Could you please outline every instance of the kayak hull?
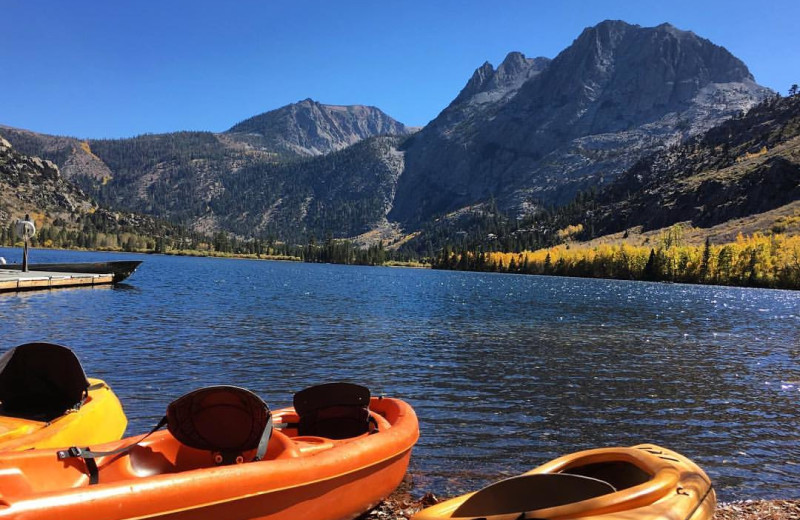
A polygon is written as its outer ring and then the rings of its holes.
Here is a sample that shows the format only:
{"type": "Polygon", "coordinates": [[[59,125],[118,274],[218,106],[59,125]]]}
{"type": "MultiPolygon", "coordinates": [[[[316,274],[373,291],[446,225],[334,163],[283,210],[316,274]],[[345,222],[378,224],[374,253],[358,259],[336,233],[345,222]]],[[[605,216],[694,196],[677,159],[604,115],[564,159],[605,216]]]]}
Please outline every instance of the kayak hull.
{"type": "MultiPolygon", "coordinates": [[[[617,484],[617,491],[584,500],[546,508],[494,515],[482,514],[489,520],[504,520],[508,518],[532,518],[542,519],[647,520],[711,520],[716,506],[716,496],[708,476],[692,461],[673,451],[652,445],[639,445],[631,448],[604,448],[579,452],[561,457],[536,468],[522,475],[551,474],[555,473],[580,474],[584,468],[622,468],[629,464],[648,476],[630,487],[617,484]]],[[[472,516],[460,516],[458,509],[477,492],[463,495],[437,504],[414,515],[411,520],[431,520],[473,518],[472,516]]],[[[606,473],[613,478],[613,470],[606,473]]]]}
{"type": "Polygon", "coordinates": [[[89,378],[88,397],[78,410],[69,412],[48,422],[0,415],[0,451],[20,451],[34,449],[48,449],[59,448],[77,444],[98,444],[120,439],[124,433],[127,425],[127,420],[119,400],[108,385],[102,380],[89,378]]]}
{"type": "MultiPolygon", "coordinates": [[[[378,433],[335,441],[319,437],[298,436],[292,429],[274,431],[264,460],[217,466],[212,453],[183,446],[167,431],[157,432],[124,455],[113,455],[97,459],[99,483],[90,486],[85,462],[78,458],[58,461],[55,452],[42,451],[0,456],[0,518],[82,520],[89,518],[124,520],[151,518],[168,519],[285,520],[303,518],[322,520],[352,519],[367,511],[394,490],[404,478],[413,445],[419,436],[416,415],[408,405],[399,400],[373,398],[369,407],[380,426],[378,433]]],[[[296,423],[295,410],[288,408],[273,413],[276,422],[296,423]]],[[[131,443],[130,438],[119,442],[93,447],[97,451],[108,451],[131,443]]],[[[251,460],[253,453],[245,453],[244,460],[251,460]]]]}

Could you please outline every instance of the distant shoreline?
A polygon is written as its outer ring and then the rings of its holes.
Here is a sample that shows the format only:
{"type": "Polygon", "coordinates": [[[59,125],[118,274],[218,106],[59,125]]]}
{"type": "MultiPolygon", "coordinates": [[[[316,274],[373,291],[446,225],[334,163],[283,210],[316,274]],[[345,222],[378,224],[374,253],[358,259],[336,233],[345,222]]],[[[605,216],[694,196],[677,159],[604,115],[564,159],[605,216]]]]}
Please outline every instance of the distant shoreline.
{"type": "MultiPolygon", "coordinates": [[[[31,248],[29,253],[35,255],[37,250],[58,251],[69,251],[93,253],[114,253],[129,254],[179,256],[202,258],[213,258],[278,261],[311,263],[327,263],[325,262],[305,262],[301,257],[282,255],[253,254],[218,252],[214,251],[184,250],[172,250],[164,252],[158,252],[151,250],[126,251],[119,249],[102,249],[62,248],[45,247],[47,248],[31,248]]],[[[419,262],[408,262],[389,260],[377,266],[388,267],[402,267],[407,268],[430,269],[430,264],[419,262]]],[[[6,249],[17,249],[17,246],[0,246],[6,249]]],[[[334,264],[338,265],[362,265],[360,264],[334,264]]],[[[8,263],[15,263],[7,258],[8,263]]]]}

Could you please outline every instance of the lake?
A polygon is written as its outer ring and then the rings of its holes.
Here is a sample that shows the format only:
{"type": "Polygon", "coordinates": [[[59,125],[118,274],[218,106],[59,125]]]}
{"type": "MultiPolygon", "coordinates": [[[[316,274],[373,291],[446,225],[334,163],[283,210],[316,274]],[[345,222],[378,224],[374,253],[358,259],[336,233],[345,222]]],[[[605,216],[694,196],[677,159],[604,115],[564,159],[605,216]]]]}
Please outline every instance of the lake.
{"type": "MultiPolygon", "coordinates": [[[[800,472],[800,292],[513,275],[165,256],[32,250],[31,261],[142,259],[145,263],[125,284],[115,287],[0,294],[0,334],[3,350],[28,341],[52,341],[75,349],[89,375],[106,379],[121,399],[129,419],[128,435],[149,431],[173,398],[204,385],[233,384],[246,387],[261,395],[273,409],[290,405],[292,393],[315,383],[344,379],[368,385],[374,394],[401,397],[413,405],[420,419],[421,437],[410,463],[416,494],[453,495],[529,469],[559,455],[591,447],[656,443],[683,453],[709,472],[722,501],[753,498],[798,498],[800,472]]],[[[0,256],[18,262],[19,250],[0,249],[0,256]]]]}

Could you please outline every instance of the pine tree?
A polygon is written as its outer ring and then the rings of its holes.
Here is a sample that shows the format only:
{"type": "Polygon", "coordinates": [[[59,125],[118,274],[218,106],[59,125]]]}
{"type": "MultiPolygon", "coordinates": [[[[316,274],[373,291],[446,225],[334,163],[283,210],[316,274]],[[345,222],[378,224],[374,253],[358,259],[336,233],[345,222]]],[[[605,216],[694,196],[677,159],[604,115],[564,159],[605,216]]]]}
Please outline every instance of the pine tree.
{"type": "Polygon", "coordinates": [[[709,275],[711,256],[711,248],[710,239],[708,236],[705,241],[699,276],[701,282],[707,281],[709,279],[709,275]]]}
{"type": "Polygon", "coordinates": [[[643,274],[643,280],[653,281],[657,280],[659,275],[657,271],[657,265],[656,254],[655,250],[651,248],[650,254],[647,262],[644,269],[643,274]]]}
{"type": "Polygon", "coordinates": [[[718,255],[718,264],[716,281],[719,283],[725,284],[729,283],[731,275],[733,256],[733,252],[730,246],[724,246],[720,251],[718,255]]]}

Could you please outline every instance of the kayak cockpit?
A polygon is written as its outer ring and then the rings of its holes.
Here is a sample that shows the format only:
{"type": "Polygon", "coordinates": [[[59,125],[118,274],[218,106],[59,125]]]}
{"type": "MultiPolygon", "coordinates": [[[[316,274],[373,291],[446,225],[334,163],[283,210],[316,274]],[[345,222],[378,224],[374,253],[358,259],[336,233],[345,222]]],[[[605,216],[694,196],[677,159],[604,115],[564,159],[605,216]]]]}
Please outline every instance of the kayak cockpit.
{"type": "Polygon", "coordinates": [[[631,462],[627,461],[605,461],[603,462],[596,462],[568,468],[565,472],[574,475],[582,476],[600,480],[609,484],[617,491],[623,490],[646,483],[652,479],[654,475],[631,462]]]}
{"type": "Polygon", "coordinates": [[[463,502],[453,513],[453,517],[483,517],[554,509],[614,494],[646,483],[654,479],[652,475],[633,463],[626,461],[605,461],[583,464],[579,461],[567,469],[552,473],[530,473],[500,481],[474,494],[463,502]]]}
{"type": "Polygon", "coordinates": [[[299,453],[303,454],[317,452],[332,448],[340,442],[355,439],[381,431],[390,427],[389,421],[374,410],[370,410],[371,396],[367,388],[359,385],[338,382],[319,385],[308,388],[296,393],[293,399],[293,409],[282,413],[275,424],[282,429],[295,445],[299,453]]]}
{"type": "Polygon", "coordinates": [[[20,489],[26,494],[37,493],[138,479],[179,474],[234,464],[244,466],[264,461],[276,461],[314,456],[391,428],[391,417],[397,419],[399,411],[395,401],[373,398],[360,392],[356,405],[364,413],[351,410],[351,401],[330,398],[336,395],[332,387],[300,396],[327,394],[328,399],[301,403],[299,409],[289,408],[271,413],[262,400],[247,390],[235,387],[210,387],[187,394],[169,405],[166,417],[168,431],[156,431],[132,443],[121,441],[91,450],[60,450],[57,472],[51,460],[52,453],[25,453],[15,461],[21,471],[5,474],[0,467],[0,490],[20,489]],[[314,419],[308,420],[308,409],[313,410],[314,419]],[[302,435],[309,432],[331,435],[302,435]]]}
{"type": "Polygon", "coordinates": [[[413,520],[428,520],[494,518],[498,520],[515,520],[521,518],[587,518],[607,520],[646,518],[684,518],[688,520],[709,519],[713,513],[715,498],[710,482],[705,474],[693,463],[677,453],[650,445],[642,445],[631,448],[603,448],[570,454],[551,461],[524,474],[497,482],[477,491],[439,503],[414,515],[413,520]]]}

